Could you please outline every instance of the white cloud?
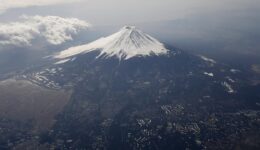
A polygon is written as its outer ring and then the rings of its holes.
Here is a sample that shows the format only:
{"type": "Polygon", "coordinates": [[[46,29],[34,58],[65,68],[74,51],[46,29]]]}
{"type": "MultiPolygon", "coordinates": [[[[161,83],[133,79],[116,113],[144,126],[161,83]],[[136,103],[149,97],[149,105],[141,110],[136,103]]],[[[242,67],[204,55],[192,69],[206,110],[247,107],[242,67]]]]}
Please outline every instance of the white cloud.
{"type": "Polygon", "coordinates": [[[31,45],[33,40],[42,39],[43,39],[48,43],[54,45],[58,45],[70,40],[72,40],[72,35],[76,34],[80,31],[88,28],[92,25],[84,21],[74,18],[63,18],[56,16],[21,16],[22,20],[19,22],[14,22],[2,24],[0,22],[0,46],[10,45],[21,46],[26,46],[31,45]]]}
{"type": "Polygon", "coordinates": [[[82,0],[0,0],[0,13],[2,13],[9,9],[14,8],[23,8],[33,6],[43,6],[59,4],[66,3],[74,3],[82,0]]]}

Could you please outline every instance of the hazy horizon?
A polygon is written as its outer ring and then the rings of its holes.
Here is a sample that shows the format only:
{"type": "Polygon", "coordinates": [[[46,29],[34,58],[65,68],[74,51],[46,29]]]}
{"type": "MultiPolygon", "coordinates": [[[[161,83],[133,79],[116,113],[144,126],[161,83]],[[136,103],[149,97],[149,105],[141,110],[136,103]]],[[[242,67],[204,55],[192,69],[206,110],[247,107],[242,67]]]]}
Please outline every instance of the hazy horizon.
{"type": "Polygon", "coordinates": [[[67,0],[49,0],[45,1],[41,0],[33,1],[34,0],[15,1],[1,0],[0,9],[0,20],[5,21],[15,21],[21,14],[28,15],[39,15],[46,16],[51,15],[65,17],[70,17],[82,19],[98,26],[103,25],[133,24],[140,23],[171,20],[188,18],[207,14],[210,17],[216,17],[217,20],[221,21],[221,17],[225,18],[226,17],[249,16],[252,14],[259,14],[260,1],[252,0],[247,1],[241,0],[227,0],[217,1],[199,0],[195,1],[187,0],[183,1],[173,0],[166,0],[162,1],[156,0],[112,0],[108,1],[102,0],[97,0],[93,1],[89,0],[79,0],[75,1],[67,0]]]}
{"type": "MultiPolygon", "coordinates": [[[[191,0],[180,1],[176,0],[166,0],[162,1],[156,0],[112,0],[108,1],[102,0],[25,0],[0,0],[0,51],[7,51],[11,50],[8,57],[3,55],[6,61],[11,55],[13,51],[20,51],[31,50],[36,52],[41,51],[44,53],[51,51],[60,51],[70,46],[74,46],[92,41],[102,36],[106,36],[115,32],[125,25],[134,25],[157,38],[161,41],[188,51],[190,50],[195,51],[221,55],[234,54],[244,55],[246,57],[260,57],[259,43],[260,27],[260,1],[256,0],[227,0],[217,1],[199,0],[195,1],[191,0]]],[[[18,56],[18,53],[13,53],[18,56]]]]}

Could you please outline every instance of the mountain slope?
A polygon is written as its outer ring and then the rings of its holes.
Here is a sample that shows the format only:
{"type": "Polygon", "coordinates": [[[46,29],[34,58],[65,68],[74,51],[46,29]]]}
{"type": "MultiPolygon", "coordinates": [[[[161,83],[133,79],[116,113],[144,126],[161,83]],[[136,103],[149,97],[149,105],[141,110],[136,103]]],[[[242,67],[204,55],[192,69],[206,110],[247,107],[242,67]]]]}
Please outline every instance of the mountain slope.
{"type": "MultiPolygon", "coordinates": [[[[163,44],[159,44],[147,36],[143,37],[136,33],[131,36],[131,32],[143,33],[133,28],[125,27],[114,35],[108,37],[113,40],[106,42],[102,39],[86,45],[66,50],[54,56],[54,60],[59,62],[26,72],[22,77],[44,87],[52,89],[70,89],[74,91],[70,101],[63,113],[57,116],[57,121],[52,131],[41,136],[41,143],[59,149],[107,149],[111,150],[154,149],[226,149],[239,146],[237,142],[245,137],[251,137],[250,133],[260,126],[256,118],[260,116],[258,103],[260,95],[256,92],[260,86],[250,86],[246,79],[247,74],[241,70],[235,69],[203,56],[196,56],[177,49],[165,48],[163,44]],[[147,54],[146,51],[153,43],[158,46],[147,54]],[[156,48],[163,45],[162,51],[156,48]],[[133,55],[132,51],[139,53],[133,55]]],[[[252,134],[259,139],[259,133],[252,134]]],[[[245,139],[244,144],[248,147],[245,139]]]]}
{"type": "Polygon", "coordinates": [[[164,47],[164,45],[157,40],[132,26],[125,26],[118,32],[112,35],[98,40],[88,44],[70,48],[66,50],[61,52],[55,56],[53,57],[61,59],[72,57],[79,54],[86,53],[93,51],[100,51],[100,53],[98,57],[110,57],[115,56],[119,58],[120,59],[127,59],[131,58],[135,56],[148,56],[152,54],[158,55],[165,54],[166,54],[168,50],[164,47]]]}

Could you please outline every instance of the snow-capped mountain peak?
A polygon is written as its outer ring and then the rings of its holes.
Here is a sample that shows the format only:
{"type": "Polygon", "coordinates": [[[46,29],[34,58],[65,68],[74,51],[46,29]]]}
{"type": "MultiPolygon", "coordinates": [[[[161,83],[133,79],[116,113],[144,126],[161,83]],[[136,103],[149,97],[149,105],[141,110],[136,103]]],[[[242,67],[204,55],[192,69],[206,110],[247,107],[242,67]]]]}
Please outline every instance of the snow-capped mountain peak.
{"type": "Polygon", "coordinates": [[[158,55],[167,54],[168,50],[166,49],[164,45],[154,38],[145,33],[133,26],[126,26],[117,32],[107,37],[101,38],[93,42],[88,44],[70,48],[61,52],[58,54],[54,56],[54,58],[63,59],[76,56],[76,55],[93,51],[100,51],[100,53],[98,57],[111,57],[115,56],[119,58],[120,59],[124,59],[124,60],[137,56],[141,56],[158,55]]]}

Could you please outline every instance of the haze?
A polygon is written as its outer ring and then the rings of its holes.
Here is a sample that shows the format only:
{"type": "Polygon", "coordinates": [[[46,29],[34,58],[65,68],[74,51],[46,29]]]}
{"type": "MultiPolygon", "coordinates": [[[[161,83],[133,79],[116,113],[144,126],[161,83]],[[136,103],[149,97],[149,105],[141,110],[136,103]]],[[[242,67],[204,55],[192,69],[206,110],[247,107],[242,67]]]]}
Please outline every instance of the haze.
{"type": "MultiPolygon", "coordinates": [[[[222,56],[228,61],[231,55],[239,55],[237,58],[240,62],[240,54],[245,59],[259,63],[260,53],[259,47],[260,31],[260,0],[222,0],[218,1],[200,0],[185,0],[181,1],[177,0],[84,0],[7,0],[0,0],[0,51],[6,50],[6,48],[10,49],[10,43],[12,50],[19,51],[22,49],[28,49],[28,45],[37,46],[29,49],[35,50],[48,51],[55,49],[59,51],[64,49],[64,46],[75,46],[78,44],[83,44],[95,40],[101,36],[105,36],[115,32],[125,25],[134,25],[149,33],[167,44],[189,51],[196,51],[196,53],[202,53],[211,57],[222,56]],[[85,33],[82,28],[86,29],[85,25],[70,22],[71,18],[73,20],[77,19],[85,22],[82,24],[93,24],[92,33],[85,33]],[[56,16],[60,21],[56,25],[57,28],[52,28],[51,31],[44,31],[42,26],[51,27],[51,23],[55,22],[55,20],[50,20],[45,18],[54,18],[49,16],[56,16]],[[35,25],[35,19],[32,18],[44,18],[47,20],[40,19],[42,23],[35,25]],[[55,43],[60,47],[47,47],[55,43]],[[48,37],[49,33],[55,33],[55,36],[48,37]],[[26,16],[27,20],[21,19],[21,16],[26,16]],[[20,48],[13,47],[13,45],[18,46],[20,48]],[[62,30],[58,29],[62,26],[62,30]],[[76,36],[74,32],[77,31],[76,36]],[[48,42],[42,43],[44,41],[48,42]]],[[[6,56],[1,56],[8,60],[6,56]]]]}
{"type": "Polygon", "coordinates": [[[170,20],[177,19],[204,14],[212,15],[212,17],[217,16],[236,16],[252,14],[259,14],[260,1],[256,0],[223,0],[219,1],[199,0],[186,0],[182,1],[176,0],[123,0],[79,0],[75,1],[67,0],[62,1],[58,0],[48,1],[50,0],[36,0],[12,1],[1,0],[0,9],[2,13],[0,19],[3,20],[12,20],[21,14],[32,15],[55,15],[67,17],[74,17],[86,20],[96,25],[106,25],[129,24],[133,24],[139,22],[146,22],[170,20]]]}

